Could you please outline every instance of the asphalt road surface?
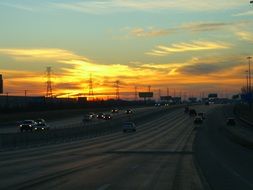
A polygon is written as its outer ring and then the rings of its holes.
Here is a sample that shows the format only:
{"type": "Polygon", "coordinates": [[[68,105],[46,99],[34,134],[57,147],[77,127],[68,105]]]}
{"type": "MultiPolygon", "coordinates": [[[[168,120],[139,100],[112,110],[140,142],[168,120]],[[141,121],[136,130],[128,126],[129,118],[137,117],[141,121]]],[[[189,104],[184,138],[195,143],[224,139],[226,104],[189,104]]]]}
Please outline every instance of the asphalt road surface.
{"type": "MultiPolygon", "coordinates": [[[[227,187],[226,189],[245,189],[229,184],[230,180],[237,180],[238,184],[245,182],[251,183],[251,178],[246,178],[237,170],[237,178],[224,178],[225,183],[219,183],[222,179],[227,166],[233,168],[234,165],[244,170],[248,162],[252,161],[252,157],[244,158],[242,163],[238,163],[237,160],[229,161],[224,158],[227,153],[214,152],[213,145],[210,144],[206,145],[206,135],[210,132],[217,136],[217,133],[209,130],[214,125],[218,125],[224,118],[217,112],[223,108],[220,106],[211,105],[213,106],[197,106],[196,109],[207,113],[207,118],[202,125],[193,125],[193,118],[188,115],[183,113],[183,109],[176,109],[165,115],[158,116],[151,121],[147,119],[137,126],[137,132],[133,133],[128,133],[118,132],[98,137],[69,143],[32,148],[12,151],[0,152],[0,189],[75,189],[102,190],[113,189],[117,190],[142,189],[156,189],[160,190],[165,189],[177,190],[220,189],[227,187]],[[196,154],[195,150],[199,152],[197,156],[198,161],[204,159],[204,162],[200,162],[196,164],[195,156],[196,154]],[[220,160],[223,165],[218,164],[221,163],[214,158],[214,154],[220,160]],[[197,142],[194,141],[197,133],[197,142]],[[208,133],[204,133],[207,129],[208,133]],[[213,185],[220,184],[220,186],[213,185]]],[[[240,157],[240,153],[246,151],[238,145],[237,152],[233,152],[235,157],[240,157]]],[[[221,139],[226,139],[226,136],[222,134],[221,139]]],[[[219,147],[227,146],[226,143],[219,147]]],[[[251,150],[246,152],[251,154],[251,150]]],[[[246,188],[251,186],[241,186],[246,188]]],[[[212,141],[215,141],[211,135],[212,141]]],[[[245,174],[252,175],[246,172],[245,174]]]]}
{"type": "MultiPolygon", "coordinates": [[[[201,129],[200,129],[196,139],[196,156],[199,164],[211,188],[217,190],[253,190],[253,150],[244,147],[238,144],[230,138],[229,138],[224,129],[226,122],[226,118],[233,116],[231,110],[231,106],[219,107],[215,108],[213,112],[210,113],[206,121],[201,129]]],[[[242,125],[239,121],[236,125],[242,125]]]]}

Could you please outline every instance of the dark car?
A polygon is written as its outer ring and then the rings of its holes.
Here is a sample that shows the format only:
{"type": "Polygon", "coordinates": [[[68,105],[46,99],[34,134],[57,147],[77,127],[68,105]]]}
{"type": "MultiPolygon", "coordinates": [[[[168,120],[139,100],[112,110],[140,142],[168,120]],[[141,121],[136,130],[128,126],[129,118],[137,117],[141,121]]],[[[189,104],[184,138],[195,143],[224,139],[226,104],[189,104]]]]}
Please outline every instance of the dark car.
{"type": "Polygon", "coordinates": [[[21,132],[26,131],[33,131],[37,124],[34,120],[25,120],[21,122],[19,126],[19,128],[21,132]]]}
{"type": "Polygon", "coordinates": [[[187,105],[184,109],[184,112],[187,113],[189,112],[189,107],[187,105]]]}
{"type": "Polygon", "coordinates": [[[123,125],[123,132],[131,131],[134,132],[136,131],[136,127],[135,123],[131,122],[125,122],[123,125]]]}
{"type": "Polygon", "coordinates": [[[98,113],[97,115],[97,119],[104,119],[104,115],[106,114],[103,113],[98,113]]]}
{"type": "Polygon", "coordinates": [[[44,119],[38,119],[34,121],[38,124],[45,124],[46,123],[44,119]]]}
{"type": "Polygon", "coordinates": [[[34,131],[46,131],[50,129],[49,125],[45,123],[41,123],[37,124],[34,128],[34,131]]]}
{"type": "Polygon", "coordinates": [[[103,119],[105,120],[109,120],[113,118],[112,117],[110,114],[105,114],[103,119]]]}
{"type": "Polygon", "coordinates": [[[189,111],[189,115],[192,116],[196,116],[197,114],[196,110],[194,109],[190,109],[189,111]]]}
{"type": "Polygon", "coordinates": [[[91,119],[96,117],[96,114],[91,112],[91,113],[88,114],[91,119]]]}
{"type": "Polygon", "coordinates": [[[227,121],[227,125],[233,126],[236,125],[235,119],[233,118],[228,118],[227,121]]]}
{"type": "Polygon", "coordinates": [[[205,105],[209,105],[211,104],[207,101],[206,103],[205,101],[205,105]]]}
{"type": "Polygon", "coordinates": [[[134,112],[130,109],[128,109],[124,112],[127,114],[132,114],[134,112]]]}
{"type": "Polygon", "coordinates": [[[89,122],[92,121],[93,115],[89,114],[86,114],[83,118],[83,123],[89,122]]]}
{"type": "Polygon", "coordinates": [[[200,113],[196,114],[204,120],[206,117],[205,118],[205,113],[203,112],[198,112],[200,113]]]}
{"type": "Polygon", "coordinates": [[[196,116],[194,120],[195,125],[196,124],[200,124],[204,122],[203,121],[202,117],[198,116],[196,116]]]}

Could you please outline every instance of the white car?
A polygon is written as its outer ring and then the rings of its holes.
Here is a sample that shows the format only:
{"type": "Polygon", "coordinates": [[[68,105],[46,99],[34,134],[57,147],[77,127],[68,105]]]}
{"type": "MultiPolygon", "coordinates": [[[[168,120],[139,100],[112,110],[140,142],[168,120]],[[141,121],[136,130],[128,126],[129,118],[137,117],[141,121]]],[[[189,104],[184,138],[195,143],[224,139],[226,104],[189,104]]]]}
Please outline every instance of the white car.
{"type": "Polygon", "coordinates": [[[123,125],[123,132],[131,131],[134,132],[136,131],[136,125],[132,122],[125,122],[123,125]]]}

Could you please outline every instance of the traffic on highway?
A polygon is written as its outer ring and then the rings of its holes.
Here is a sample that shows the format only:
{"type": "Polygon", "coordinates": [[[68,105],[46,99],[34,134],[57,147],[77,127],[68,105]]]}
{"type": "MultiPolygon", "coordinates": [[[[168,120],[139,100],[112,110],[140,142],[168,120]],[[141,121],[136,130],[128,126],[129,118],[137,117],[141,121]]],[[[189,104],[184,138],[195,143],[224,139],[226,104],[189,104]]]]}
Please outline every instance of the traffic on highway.
{"type": "MultiPolygon", "coordinates": [[[[166,106],[131,109],[131,114],[126,110],[110,111],[103,113],[91,113],[83,116],[82,128],[88,129],[98,127],[98,130],[103,130],[99,127],[107,128],[107,132],[95,135],[91,132],[82,136],[74,137],[67,141],[63,139],[46,143],[41,142],[37,144],[36,140],[27,141],[27,146],[5,147],[5,151],[0,152],[1,183],[0,188],[5,189],[101,189],[187,189],[191,186],[191,189],[233,189],[231,185],[221,182],[217,172],[225,172],[227,181],[233,180],[236,185],[240,184],[243,189],[251,189],[251,180],[253,175],[248,173],[249,168],[239,164],[224,167],[224,163],[230,163],[225,151],[220,159],[219,151],[226,146],[216,146],[218,141],[222,141],[226,138],[220,128],[212,127],[220,123],[225,126],[232,127],[239,124],[230,116],[220,114],[228,106],[220,105],[180,105],[178,106],[166,106]],[[112,130],[106,126],[108,122],[115,123],[116,127],[112,130]],[[111,118],[104,118],[110,114],[111,118]],[[219,112],[220,116],[214,119],[219,112]],[[220,163],[222,167],[217,168],[220,163]],[[214,133],[207,132],[214,130],[214,133]],[[25,176],[20,174],[25,172],[25,176]]],[[[253,154],[237,147],[237,155],[240,151],[251,158],[253,154]]],[[[39,124],[27,119],[23,124],[34,125],[34,130],[39,124]]],[[[26,134],[31,135],[39,134],[29,131],[15,134],[20,135],[26,134]]],[[[232,162],[240,161],[241,157],[235,156],[232,162]]],[[[50,130],[40,133],[45,135],[55,130],[50,130]]],[[[225,142],[235,145],[231,140],[225,142]]],[[[42,118],[40,123],[47,123],[42,118]]]]}

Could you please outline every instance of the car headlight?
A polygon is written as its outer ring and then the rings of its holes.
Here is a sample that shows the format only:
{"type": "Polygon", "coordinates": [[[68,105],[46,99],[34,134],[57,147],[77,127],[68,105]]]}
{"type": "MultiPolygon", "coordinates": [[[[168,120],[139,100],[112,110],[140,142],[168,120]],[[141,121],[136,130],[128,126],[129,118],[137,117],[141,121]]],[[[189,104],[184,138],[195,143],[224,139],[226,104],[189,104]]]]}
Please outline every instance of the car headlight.
{"type": "Polygon", "coordinates": [[[22,127],[22,125],[19,125],[19,127],[22,127]]]}
{"type": "Polygon", "coordinates": [[[32,127],[32,125],[29,125],[29,127],[32,127]]]}
{"type": "Polygon", "coordinates": [[[37,128],[34,129],[37,130],[37,128]]]}
{"type": "Polygon", "coordinates": [[[41,129],[44,130],[44,128],[41,129]]]}

